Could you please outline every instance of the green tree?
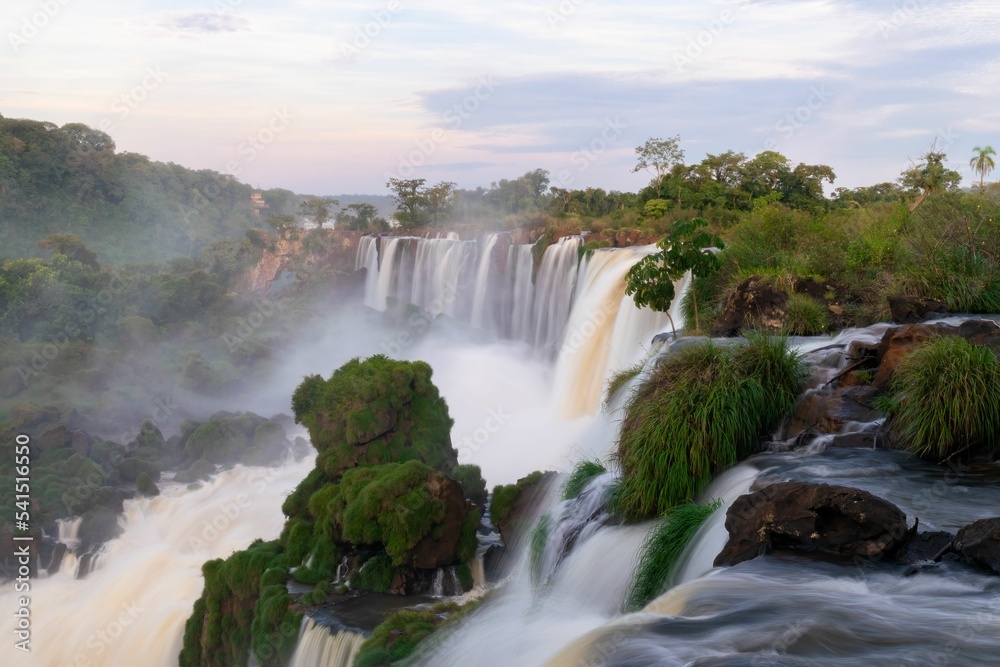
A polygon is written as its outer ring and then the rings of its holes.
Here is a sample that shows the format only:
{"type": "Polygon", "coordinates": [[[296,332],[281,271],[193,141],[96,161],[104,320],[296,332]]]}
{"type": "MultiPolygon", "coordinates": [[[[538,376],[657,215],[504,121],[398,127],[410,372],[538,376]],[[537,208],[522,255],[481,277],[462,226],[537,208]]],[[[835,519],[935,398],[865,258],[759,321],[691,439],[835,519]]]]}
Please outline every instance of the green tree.
{"type": "Polygon", "coordinates": [[[427,199],[423,187],[427,179],[406,179],[390,178],[385,185],[392,191],[392,196],[397,204],[397,211],[395,216],[401,227],[408,229],[420,226],[424,221],[424,210],[427,204],[427,199]]]}
{"type": "Polygon", "coordinates": [[[456,184],[452,182],[441,182],[434,186],[425,190],[423,195],[426,203],[426,217],[429,224],[435,224],[440,223],[448,219],[454,199],[456,184]]]}
{"type": "Polygon", "coordinates": [[[339,200],[332,198],[325,197],[323,198],[311,198],[300,203],[299,209],[299,213],[305,217],[312,219],[318,228],[322,228],[325,223],[331,218],[331,207],[339,206],[339,200]]]}
{"type": "Polygon", "coordinates": [[[654,174],[653,182],[659,187],[665,178],[675,166],[683,164],[684,152],[679,146],[680,139],[678,135],[667,139],[653,138],[648,139],[644,145],[635,148],[638,159],[631,173],[637,173],[643,170],[649,171],[654,174]]]}
{"type": "Polygon", "coordinates": [[[974,149],[974,156],[970,161],[970,165],[974,171],[980,175],[980,182],[979,186],[981,196],[985,191],[985,176],[995,168],[995,163],[992,157],[995,153],[995,149],[988,145],[983,147],[977,146],[974,149]]]}
{"type": "Polygon", "coordinates": [[[922,161],[902,173],[900,179],[901,186],[919,194],[909,208],[911,212],[916,210],[928,196],[943,191],[951,190],[957,187],[961,180],[959,173],[944,166],[946,153],[936,150],[936,141],[923,157],[922,161]]]}
{"type": "Polygon", "coordinates": [[[388,224],[386,220],[378,215],[378,210],[374,205],[367,203],[355,203],[347,206],[337,214],[336,221],[338,229],[347,230],[356,230],[376,232],[388,231],[388,224]]]}
{"type": "MultiPolygon", "coordinates": [[[[670,305],[675,296],[674,282],[690,270],[693,277],[704,277],[720,269],[720,261],[711,247],[722,249],[724,245],[722,240],[703,228],[709,223],[703,218],[696,218],[689,221],[679,220],[674,223],[669,234],[657,243],[659,251],[645,257],[630,269],[626,276],[627,285],[626,292],[639,307],[646,306],[667,314],[676,335],[673,321],[669,314],[670,305]]],[[[692,289],[696,330],[700,330],[696,297],[692,289]]]]}
{"type": "Polygon", "coordinates": [[[288,231],[296,227],[295,217],[291,215],[272,215],[267,218],[267,222],[274,228],[279,235],[283,235],[288,231]]]}

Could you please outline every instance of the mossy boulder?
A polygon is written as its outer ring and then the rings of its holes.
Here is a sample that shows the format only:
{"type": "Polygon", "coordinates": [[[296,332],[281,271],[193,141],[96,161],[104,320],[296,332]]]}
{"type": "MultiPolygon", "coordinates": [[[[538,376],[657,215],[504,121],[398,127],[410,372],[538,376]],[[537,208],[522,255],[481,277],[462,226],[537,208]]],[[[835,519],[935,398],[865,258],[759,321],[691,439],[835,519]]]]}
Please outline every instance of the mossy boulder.
{"type": "Polygon", "coordinates": [[[534,523],[538,513],[538,507],[556,476],[555,472],[546,472],[536,471],[518,480],[515,484],[499,485],[494,488],[490,505],[490,518],[500,533],[505,544],[510,547],[517,543],[524,531],[534,523]]]}
{"type": "Polygon", "coordinates": [[[245,412],[235,413],[223,411],[214,414],[206,421],[194,428],[189,423],[182,427],[182,439],[184,443],[184,452],[189,460],[203,460],[216,465],[225,465],[242,462],[251,465],[266,465],[280,461],[283,454],[291,448],[283,427],[256,414],[245,412]]]}
{"type": "Polygon", "coordinates": [[[138,476],[136,484],[138,492],[143,496],[148,497],[154,497],[159,495],[160,491],[151,478],[147,473],[143,472],[138,476]]]}
{"type": "Polygon", "coordinates": [[[215,473],[217,469],[215,465],[204,459],[198,459],[191,464],[188,468],[177,472],[174,478],[175,481],[182,483],[188,483],[207,480],[215,473]]]}
{"type": "Polygon", "coordinates": [[[151,461],[135,456],[130,456],[120,463],[117,469],[118,474],[124,482],[137,482],[140,476],[143,475],[153,480],[158,480],[160,477],[160,466],[155,462],[151,461]]]}
{"type": "Polygon", "coordinates": [[[356,358],[346,363],[325,380],[319,375],[307,376],[293,394],[292,405],[296,421],[308,428],[312,442],[320,454],[316,463],[330,479],[335,479],[352,467],[416,460],[449,473],[457,464],[457,455],[451,444],[450,433],[452,422],[445,402],[432,382],[430,366],[424,362],[395,361],[381,354],[362,360],[356,358]]]}
{"type": "Polygon", "coordinates": [[[451,475],[454,479],[460,483],[465,493],[467,498],[480,507],[485,507],[488,497],[488,493],[485,481],[482,476],[480,466],[465,464],[456,466],[451,475]]]}

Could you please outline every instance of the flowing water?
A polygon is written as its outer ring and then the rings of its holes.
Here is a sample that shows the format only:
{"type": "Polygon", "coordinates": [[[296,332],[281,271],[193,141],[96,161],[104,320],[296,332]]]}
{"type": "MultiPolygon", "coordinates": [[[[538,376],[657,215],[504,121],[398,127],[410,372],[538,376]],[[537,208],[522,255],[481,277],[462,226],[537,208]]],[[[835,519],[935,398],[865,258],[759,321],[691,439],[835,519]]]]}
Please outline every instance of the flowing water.
{"type": "MultiPolygon", "coordinates": [[[[756,481],[774,479],[821,481],[866,489],[895,503],[924,528],[953,530],[976,519],[1000,514],[1000,489],[996,472],[936,468],[885,450],[838,449],[821,437],[804,450],[757,455],[716,479],[701,500],[722,499],[723,505],[697,533],[672,574],[671,588],[639,614],[619,614],[638,554],[651,525],[617,526],[601,509],[613,476],[598,476],[576,500],[562,501],[554,488],[534,557],[527,548],[497,597],[419,650],[413,662],[428,665],[1000,665],[1000,591],[997,580],[947,562],[907,578],[895,566],[839,566],[786,557],[765,557],[727,569],[711,565],[726,539],[724,509],[756,481]]],[[[264,402],[280,411],[303,372],[329,373],[352,355],[386,351],[387,344],[402,358],[427,360],[455,421],[453,440],[462,463],[479,463],[490,485],[510,482],[535,469],[569,470],[581,458],[605,457],[613,450],[622,401],[663,350],[650,345],[654,334],[671,330],[667,316],[637,309],[624,294],[623,274],[651,248],[600,250],[580,260],[581,237],[568,237],[548,247],[536,266],[532,245],[511,245],[498,234],[467,242],[449,234],[438,238],[362,238],[355,266],[367,269],[365,304],[382,311],[392,298],[446,318],[433,335],[413,342],[397,331],[364,324],[349,343],[327,338],[303,349],[272,384],[284,403],[264,402]],[[640,362],[646,369],[599,412],[604,384],[613,372],[640,362]]],[[[281,501],[313,465],[307,460],[272,469],[234,468],[197,489],[165,483],[159,498],[127,500],[123,535],[108,544],[94,571],[77,581],[70,560],[53,576],[33,581],[33,665],[176,665],[185,620],[201,590],[200,565],[281,531],[281,501]]],[[[362,640],[359,635],[304,623],[293,665],[347,665],[362,640]]],[[[852,341],[877,341],[886,327],[882,326],[795,341],[812,365],[816,386],[842,370],[845,351],[852,341]]],[[[60,522],[60,540],[72,546],[76,523],[60,522]]],[[[17,664],[9,641],[0,650],[0,664],[17,664]]],[[[0,587],[4,608],[14,608],[12,585],[0,587]]],[[[0,625],[9,638],[14,625],[9,616],[0,625]]],[[[482,564],[477,562],[475,581],[483,582],[482,564]]],[[[870,429],[874,424],[849,424],[848,429],[870,429]]]]}

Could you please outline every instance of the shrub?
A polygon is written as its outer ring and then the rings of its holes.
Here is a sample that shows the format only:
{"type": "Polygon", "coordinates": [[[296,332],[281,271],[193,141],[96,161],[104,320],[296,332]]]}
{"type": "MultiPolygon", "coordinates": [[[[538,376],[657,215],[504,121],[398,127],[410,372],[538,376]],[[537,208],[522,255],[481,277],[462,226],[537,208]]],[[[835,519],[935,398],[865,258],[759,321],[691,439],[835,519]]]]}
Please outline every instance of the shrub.
{"type": "Polygon", "coordinates": [[[898,406],[890,425],[890,432],[900,445],[920,457],[941,460],[950,458],[966,451],[984,448],[989,452],[996,448],[1000,427],[1000,361],[990,347],[973,345],[958,336],[946,336],[931,340],[919,346],[899,363],[893,379],[892,389],[898,400],[898,406]]]}
{"type": "Polygon", "coordinates": [[[480,466],[466,464],[456,466],[451,475],[454,479],[460,483],[467,498],[480,507],[484,507],[486,503],[488,495],[485,481],[482,477],[480,466]]]}
{"type": "Polygon", "coordinates": [[[578,463],[563,486],[563,499],[568,500],[577,498],[582,492],[591,480],[598,476],[607,472],[606,468],[599,460],[585,460],[578,463]]]}
{"type": "Polygon", "coordinates": [[[786,306],[784,321],[784,328],[787,333],[800,336],[814,335],[824,332],[828,324],[827,307],[817,300],[805,294],[796,293],[789,296],[786,306]]]}
{"type": "Polygon", "coordinates": [[[379,593],[384,593],[390,589],[395,571],[392,561],[387,554],[381,553],[366,561],[351,578],[351,587],[358,590],[367,590],[379,593]]]}
{"type": "Polygon", "coordinates": [[[612,503],[631,521],[658,516],[678,504],[694,498],[718,472],[745,458],[759,435],[779,417],[791,410],[805,375],[800,358],[787,347],[786,341],[752,333],[744,343],[723,348],[710,342],[691,344],[669,352],[657,365],[650,377],[638,388],[626,406],[616,455],[622,478],[612,503]]]}
{"type": "Polygon", "coordinates": [[[668,511],[648,536],[643,545],[639,559],[633,575],[633,580],[624,604],[624,612],[638,611],[663,592],[664,587],[683,550],[707,518],[722,505],[720,500],[711,504],[705,505],[690,503],[681,504],[668,511]]]}

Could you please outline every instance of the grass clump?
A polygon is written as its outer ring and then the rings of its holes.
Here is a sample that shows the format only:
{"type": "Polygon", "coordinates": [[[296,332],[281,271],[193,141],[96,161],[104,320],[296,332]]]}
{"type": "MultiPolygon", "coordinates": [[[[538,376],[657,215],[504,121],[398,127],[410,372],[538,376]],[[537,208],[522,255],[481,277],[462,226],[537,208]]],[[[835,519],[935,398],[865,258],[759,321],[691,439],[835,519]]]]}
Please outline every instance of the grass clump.
{"type": "Polygon", "coordinates": [[[828,325],[827,309],[824,304],[806,294],[794,293],[789,296],[786,306],[783,325],[786,332],[792,335],[808,336],[823,333],[828,325]]]}
{"type": "Polygon", "coordinates": [[[696,496],[718,472],[747,457],[761,432],[792,409],[805,375],[800,357],[788,348],[786,339],[752,334],[743,343],[725,347],[708,342],[690,344],[667,354],[627,403],[616,455],[622,478],[611,503],[628,521],[653,518],[696,496]]]}
{"type": "Polygon", "coordinates": [[[696,532],[714,511],[721,506],[721,500],[708,505],[688,503],[676,506],[665,515],[650,533],[642,548],[640,557],[633,576],[633,582],[628,592],[624,606],[624,612],[638,611],[663,592],[664,587],[682,552],[696,532]]]}
{"type": "Polygon", "coordinates": [[[1000,435],[1000,361],[990,347],[971,344],[958,336],[943,336],[920,345],[900,363],[895,373],[892,386],[898,405],[890,425],[890,433],[901,446],[919,457],[934,460],[944,460],[968,451],[984,450],[988,454],[997,447],[997,440],[1000,435]]]}
{"type": "Polygon", "coordinates": [[[606,407],[610,405],[612,399],[624,386],[641,372],[643,367],[643,363],[639,363],[621,370],[613,374],[607,383],[604,403],[606,407]]]}
{"type": "Polygon", "coordinates": [[[607,472],[606,467],[598,460],[585,460],[578,463],[563,486],[563,500],[569,500],[577,498],[582,492],[590,481],[596,477],[607,472]]]}

